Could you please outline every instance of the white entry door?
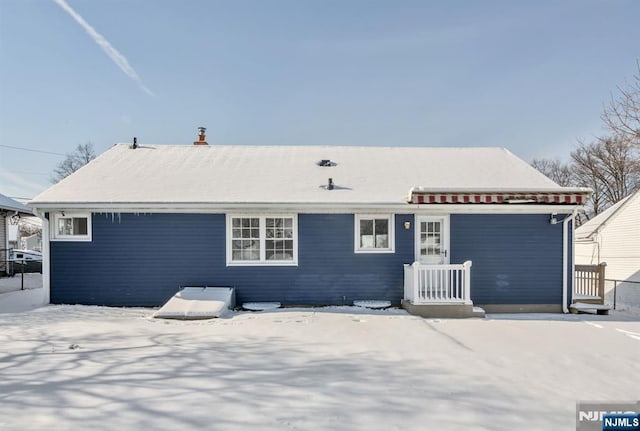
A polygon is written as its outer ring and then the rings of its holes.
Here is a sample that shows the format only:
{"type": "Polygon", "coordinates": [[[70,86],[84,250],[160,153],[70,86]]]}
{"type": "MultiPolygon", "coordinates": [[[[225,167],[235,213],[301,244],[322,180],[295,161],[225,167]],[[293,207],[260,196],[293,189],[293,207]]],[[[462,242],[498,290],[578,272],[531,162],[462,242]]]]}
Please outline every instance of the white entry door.
{"type": "Polygon", "coordinates": [[[417,216],[416,219],[417,226],[416,231],[416,261],[423,264],[449,264],[449,215],[443,216],[417,216]]]}

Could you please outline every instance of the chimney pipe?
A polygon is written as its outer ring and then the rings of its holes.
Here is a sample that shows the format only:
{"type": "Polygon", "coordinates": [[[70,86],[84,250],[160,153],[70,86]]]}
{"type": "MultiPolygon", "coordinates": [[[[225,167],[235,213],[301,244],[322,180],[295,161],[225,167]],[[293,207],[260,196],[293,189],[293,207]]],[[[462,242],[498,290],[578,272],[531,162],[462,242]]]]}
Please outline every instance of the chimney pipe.
{"type": "Polygon", "coordinates": [[[207,145],[205,131],[206,133],[206,128],[202,126],[198,127],[198,140],[193,143],[195,145],[207,145]]]}

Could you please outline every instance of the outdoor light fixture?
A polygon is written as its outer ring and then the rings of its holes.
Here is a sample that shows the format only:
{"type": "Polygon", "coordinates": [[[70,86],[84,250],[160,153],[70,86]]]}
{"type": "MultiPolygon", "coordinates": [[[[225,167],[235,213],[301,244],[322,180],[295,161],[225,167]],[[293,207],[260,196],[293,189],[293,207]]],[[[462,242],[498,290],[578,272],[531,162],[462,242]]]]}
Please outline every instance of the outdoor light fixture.
{"type": "Polygon", "coordinates": [[[404,228],[407,230],[409,230],[411,226],[411,222],[409,221],[405,221],[404,224],[404,228]]]}
{"type": "Polygon", "coordinates": [[[558,213],[552,213],[551,216],[550,220],[550,224],[552,224],[554,225],[558,223],[557,214],[558,213]]]}

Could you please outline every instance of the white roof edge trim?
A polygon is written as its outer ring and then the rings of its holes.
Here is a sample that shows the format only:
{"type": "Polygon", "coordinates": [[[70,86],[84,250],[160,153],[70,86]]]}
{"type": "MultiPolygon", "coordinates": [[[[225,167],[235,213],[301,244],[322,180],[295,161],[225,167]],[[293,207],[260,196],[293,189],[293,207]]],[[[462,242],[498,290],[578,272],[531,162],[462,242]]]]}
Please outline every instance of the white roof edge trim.
{"type": "Polygon", "coordinates": [[[150,202],[39,202],[29,203],[32,208],[130,208],[161,208],[178,209],[201,208],[223,208],[236,207],[240,208],[255,207],[328,207],[332,208],[351,207],[357,207],[372,208],[377,207],[400,206],[406,207],[408,205],[402,201],[396,202],[351,203],[293,202],[267,202],[263,203],[249,202],[233,202],[228,202],[150,202]]]}
{"type": "Polygon", "coordinates": [[[313,204],[306,205],[296,204],[235,204],[223,205],[219,204],[204,206],[195,204],[188,206],[149,205],[141,206],[140,203],[125,205],[114,204],[108,205],[70,204],[62,205],[58,203],[37,207],[38,212],[73,211],[81,211],[97,213],[112,212],[135,213],[224,213],[242,211],[314,213],[357,213],[361,212],[376,213],[417,214],[449,214],[453,213],[518,214],[572,213],[575,209],[584,210],[584,206],[558,204],[552,205],[506,204],[456,204],[436,205],[414,204],[361,205],[345,204],[341,206],[335,205],[313,204]]]}

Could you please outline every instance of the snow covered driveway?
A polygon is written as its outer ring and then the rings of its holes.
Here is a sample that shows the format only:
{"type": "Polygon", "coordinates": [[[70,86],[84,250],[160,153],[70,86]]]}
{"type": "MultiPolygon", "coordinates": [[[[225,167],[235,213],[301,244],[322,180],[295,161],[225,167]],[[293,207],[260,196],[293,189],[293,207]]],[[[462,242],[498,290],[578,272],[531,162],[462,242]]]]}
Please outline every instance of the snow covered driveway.
{"type": "Polygon", "coordinates": [[[283,310],[261,313],[238,313],[226,319],[184,322],[151,319],[152,310],[72,306],[50,306],[24,313],[0,314],[0,430],[33,430],[250,430],[531,430],[574,429],[576,400],[640,400],[640,320],[631,316],[493,315],[486,319],[450,320],[421,319],[398,310],[372,311],[344,308],[283,310]]]}

